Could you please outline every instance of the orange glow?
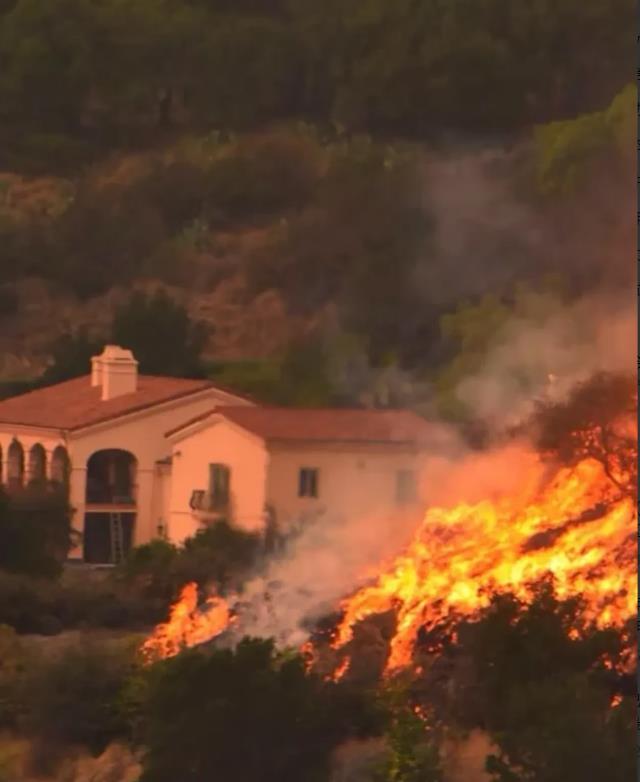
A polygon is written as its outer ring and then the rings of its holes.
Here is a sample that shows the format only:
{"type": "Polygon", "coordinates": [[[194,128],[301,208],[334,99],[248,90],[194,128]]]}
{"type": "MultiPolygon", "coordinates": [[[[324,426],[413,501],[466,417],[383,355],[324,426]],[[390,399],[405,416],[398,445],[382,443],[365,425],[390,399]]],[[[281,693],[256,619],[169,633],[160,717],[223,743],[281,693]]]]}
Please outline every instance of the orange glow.
{"type": "Polygon", "coordinates": [[[396,609],[397,625],[386,670],[391,671],[410,664],[419,628],[436,624],[451,613],[471,615],[489,603],[491,592],[506,590],[526,601],[530,595],[529,584],[550,573],[554,576],[559,599],[580,595],[586,601],[588,616],[600,626],[618,625],[635,614],[637,600],[635,507],[631,498],[621,496],[597,462],[587,459],[572,469],[562,469],[545,485],[542,465],[532,455],[532,481],[522,495],[470,505],[462,504],[450,509],[430,508],[408,549],[377,577],[376,581],[342,602],[343,617],[332,645],[341,649],[351,638],[354,625],[366,617],[396,609]]]}
{"type": "Polygon", "coordinates": [[[151,636],[146,640],[141,649],[143,656],[148,662],[173,656],[179,653],[182,649],[203,643],[218,635],[227,628],[232,620],[227,603],[223,598],[215,596],[208,598],[202,606],[198,608],[198,597],[197,586],[194,582],[184,585],[179,598],[170,610],[169,621],[158,625],[151,636]]]}

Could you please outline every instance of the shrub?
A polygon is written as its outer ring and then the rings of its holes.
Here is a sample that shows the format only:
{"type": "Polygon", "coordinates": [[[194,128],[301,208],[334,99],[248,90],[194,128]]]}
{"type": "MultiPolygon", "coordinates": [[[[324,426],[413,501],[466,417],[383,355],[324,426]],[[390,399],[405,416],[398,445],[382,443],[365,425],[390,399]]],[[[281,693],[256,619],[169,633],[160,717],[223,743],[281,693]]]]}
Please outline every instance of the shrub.
{"type": "Polygon", "coordinates": [[[25,651],[17,635],[13,629],[4,625],[0,624],[0,728],[16,728],[18,717],[21,712],[20,701],[20,686],[25,667],[25,651]]]}
{"type": "Polygon", "coordinates": [[[127,733],[127,723],[120,706],[120,700],[125,684],[135,667],[135,652],[128,646],[85,641],[66,647],[58,654],[40,658],[25,682],[23,692],[25,711],[22,728],[35,742],[37,760],[50,760],[56,755],[56,749],[75,744],[85,745],[92,753],[100,753],[109,742],[127,733]]]}
{"type": "Polygon", "coordinates": [[[10,571],[26,573],[38,576],[54,576],[59,573],[71,544],[70,512],[66,498],[56,487],[34,486],[23,490],[10,498],[5,495],[0,495],[0,567],[10,571]]]}
{"type": "Polygon", "coordinates": [[[226,155],[218,157],[211,166],[208,175],[208,210],[211,215],[223,215],[230,218],[272,213],[280,210],[303,205],[310,197],[319,175],[318,149],[309,141],[301,137],[282,132],[243,139],[235,144],[226,155]]]}
{"type": "Polygon", "coordinates": [[[258,535],[238,530],[223,520],[204,529],[185,541],[182,549],[174,564],[174,570],[177,586],[181,585],[189,581],[195,581],[202,586],[213,583],[222,591],[241,578],[256,562],[261,550],[261,541],[258,535]]]}
{"type": "Polygon", "coordinates": [[[244,782],[309,782],[326,778],[330,753],[339,742],[351,736],[374,732],[378,727],[378,716],[366,697],[347,688],[307,674],[300,656],[277,655],[271,641],[244,639],[235,650],[190,650],[152,667],[142,710],[144,717],[143,738],[148,750],[145,760],[144,782],[207,782],[212,779],[238,779],[244,782]]]}

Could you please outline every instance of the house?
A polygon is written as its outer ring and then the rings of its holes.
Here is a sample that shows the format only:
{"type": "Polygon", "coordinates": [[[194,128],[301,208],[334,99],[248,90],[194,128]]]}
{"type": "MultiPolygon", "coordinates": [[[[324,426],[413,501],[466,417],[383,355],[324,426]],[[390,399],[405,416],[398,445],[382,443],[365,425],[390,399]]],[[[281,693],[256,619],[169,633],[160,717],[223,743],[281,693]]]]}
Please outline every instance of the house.
{"type": "Polygon", "coordinates": [[[168,515],[172,539],[182,540],[198,529],[194,522],[204,523],[218,517],[232,518],[242,528],[260,530],[270,522],[284,532],[306,519],[329,516],[335,521],[354,515],[371,517],[400,508],[404,511],[413,506],[425,507],[419,484],[422,461],[434,443],[434,427],[410,411],[350,409],[300,409],[239,406],[218,408],[185,423],[166,433],[173,450],[168,515]]]}
{"type": "Polygon", "coordinates": [[[437,447],[437,429],[410,411],[266,408],[209,381],[142,375],[130,350],[108,345],[100,356],[93,357],[90,374],[0,402],[0,481],[10,493],[30,486],[58,484],[66,487],[73,512],[73,527],[81,532],[82,543],[71,552],[69,558],[97,564],[116,563],[132,547],[162,536],[179,543],[213,520],[224,517],[243,528],[262,531],[275,527],[284,532],[303,521],[324,516],[339,520],[356,514],[373,518],[377,513],[424,504],[418,481],[424,455],[437,447]]]}
{"type": "Polygon", "coordinates": [[[68,486],[70,503],[74,511],[73,526],[82,533],[83,545],[71,552],[70,557],[96,563],[116,561],[131,545],[143,543],[163,533],[166,523],[162,500],[164,495],[170,446],[164,435],[167,430],[218,405],[250,405],[249,401],[208,381],[142,375],[131,352],[116,346],[107,346],[101,355],[92,358],[91,374],[0,401],[0,480],[10,492],[49,481],[68,486]]]}

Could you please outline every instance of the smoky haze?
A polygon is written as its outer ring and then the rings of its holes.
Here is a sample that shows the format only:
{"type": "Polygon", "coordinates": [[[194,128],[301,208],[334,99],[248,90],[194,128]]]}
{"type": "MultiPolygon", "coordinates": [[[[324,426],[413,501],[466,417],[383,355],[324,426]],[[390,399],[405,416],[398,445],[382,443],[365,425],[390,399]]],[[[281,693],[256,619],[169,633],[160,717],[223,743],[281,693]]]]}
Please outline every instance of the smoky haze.
{"type": "MultiPolygon", "coordinates": [[[[628,287],[628,273],[622,260],[629,242],[627,214],[619,217],[614,209],[591,212],[583,231],[562,231],[576,217],[575,210],[559,214],[552,221],[515,197],[512,182],[513,154],[497,149],[441,156],[427,166],[426,200],[435,219],[435,239],[416,270],[416,281],[425,299],[452,304],[490,292],[502,293],[515,281],[531,279],[554,270],[581,281],[571,302],[552,293],[538,295],[532,312],[515,316],[499,331],[479,371],[460,382],[456,395],[497,433],[527,418],[536,399],[562,400],[573,386],[598,371],[632,371],[636,347],[636,318],[634,290],[628,287]]],[[[300,646],[308,637],[313,621],[339,608],[340,601],[376,575],[407,546],[427,508],[411,513],[337,519],[328,514],[302,529],[283,554],[267,562],[264,574],[247,582],[238,601],[239,633],[274,637],[279,645],[300,646]]],[[[536,455],[526,442],[511,442],[480,453],[470,450],[453,426],[440,423],[438,440],[424,464],[421,477],[422,493],[428,508],[529,493],[536,455]]],[[[380,382],[383,391],[371,393],[372,370],[364,357],[357,358],[350,377],[346,372],[342,385],[365,390],[360,398],[383,404],[390,393],[409,407],[422,402],[434,417],[429,388],[402,370],[380,382]]],[[[618,203],[625,185],[605,180],[600,194],[595,188],[585,196],[593,208],[601,200],[618,203]]]]}

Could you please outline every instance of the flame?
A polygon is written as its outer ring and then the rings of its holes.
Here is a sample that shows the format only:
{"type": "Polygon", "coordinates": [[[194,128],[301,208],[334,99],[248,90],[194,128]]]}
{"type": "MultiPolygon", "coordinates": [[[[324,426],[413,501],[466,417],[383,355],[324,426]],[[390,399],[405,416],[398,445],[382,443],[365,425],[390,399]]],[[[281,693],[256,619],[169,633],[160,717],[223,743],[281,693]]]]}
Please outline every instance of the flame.
{"type": "Polygon", "coordinates": [[[198,598],[197,583],[191,582],[183,587],[179,598],[171,607],[168,621],[157,626],[152,634],[143,644],[141,650],[143,656],[148,662],[173,656],[179,653],[182,649],[200,644],[207,641],[223,632],[233,620],[228,605],[224,599],[218,596],[210,596],[202,606],[198,608],[198,598]]]}
{"type": "Polygon", "coordinates": [[[521,495],[446,509],[437,507],[428,511],[411,544],[374,582],[342,602],[343,617],[332,644],[338,650],[351,640],[354,625],[369,616],[395,609],[397,622],[386,670],[391,671],[410,664],[420,628],[435,625],[449,614],[472,615],[489,603],[491,592],[508,590],[524,601],[530,596],[530,584],[551,573],[560,599],[579,594],[586,602],[588,617],[600,626],[619,625],[635,614],[637,600],[635,536],[635,506],[631,498],[617,494],[599,462],[587,459],[571,469],[563,468],[541,489],[545,474],[541,463],[532,461],[535,477],[521,495]]]}

